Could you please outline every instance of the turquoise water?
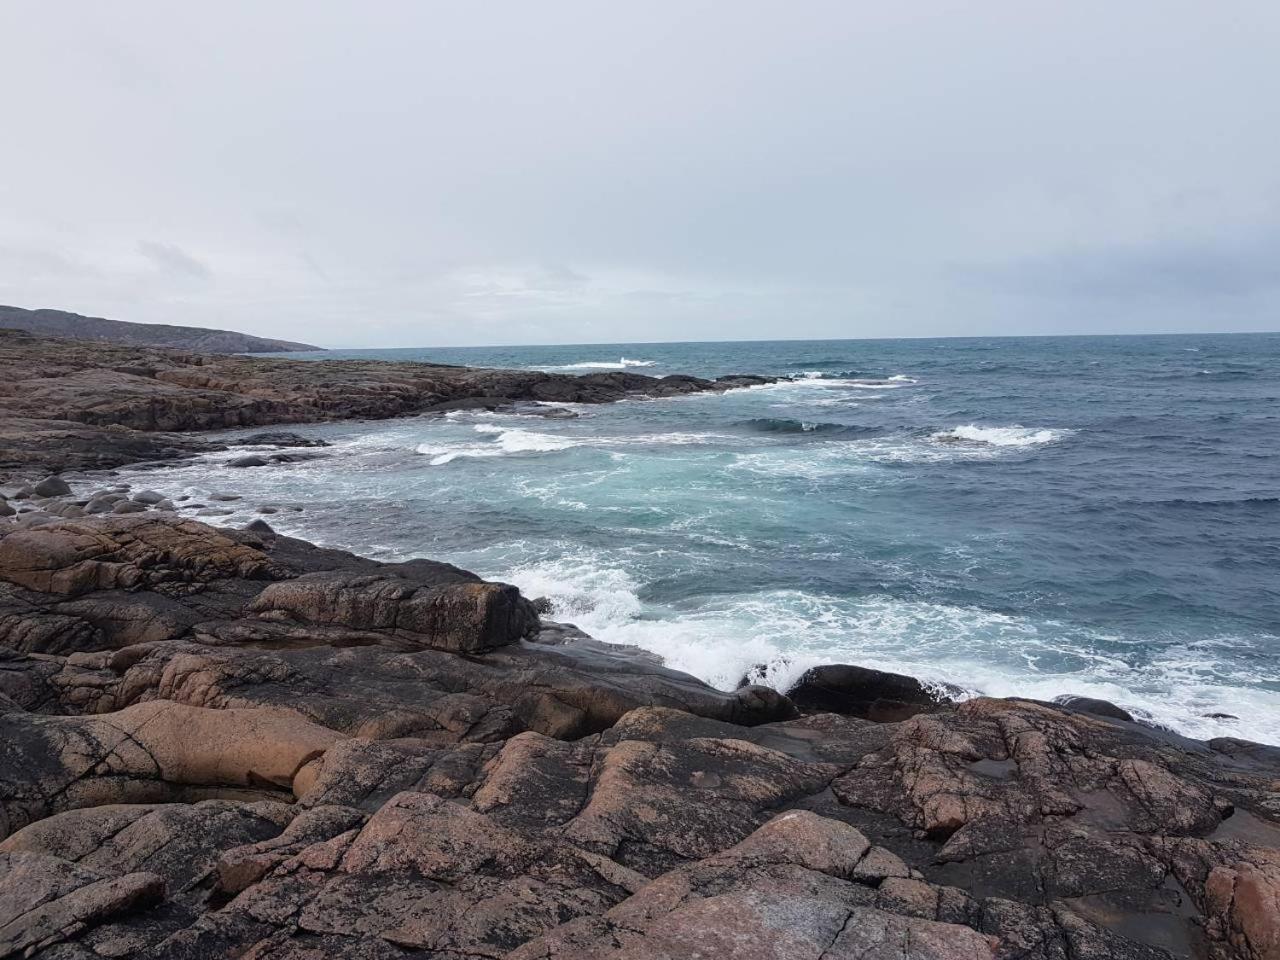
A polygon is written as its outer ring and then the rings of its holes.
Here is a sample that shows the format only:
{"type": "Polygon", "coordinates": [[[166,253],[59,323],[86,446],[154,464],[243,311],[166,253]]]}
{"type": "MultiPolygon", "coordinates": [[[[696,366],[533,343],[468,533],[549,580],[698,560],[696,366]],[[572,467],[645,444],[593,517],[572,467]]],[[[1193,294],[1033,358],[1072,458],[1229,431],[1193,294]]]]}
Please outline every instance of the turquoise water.
{"type": "Polygon", "coordinates": [[[440,557],[552,599],[556,618],[575,622],[602,640],[638,644],[719,686],[733,686],[745,674],[784,687],[815,662],[853,662],[956,683],[974,692],[1047,698],[1070,692],[1104,697],[1185,733],[1280,739],[1280,335],[726,343],[360,351],[333,354],[587,372],[622,367],[650,374],[755,372],[797,376],[796,382],[717,395],[575,408],[576,420],[484,413],[304,428],[333,442],[332,456],[308,463],[243,471],[220,467],[231,453],[137,478],[168,493],[241,492],[240,511],[223,522],[242,524],[259,504],[300,504],[306,509],[269,518],[282,531],[385,558],[440,557]]]}

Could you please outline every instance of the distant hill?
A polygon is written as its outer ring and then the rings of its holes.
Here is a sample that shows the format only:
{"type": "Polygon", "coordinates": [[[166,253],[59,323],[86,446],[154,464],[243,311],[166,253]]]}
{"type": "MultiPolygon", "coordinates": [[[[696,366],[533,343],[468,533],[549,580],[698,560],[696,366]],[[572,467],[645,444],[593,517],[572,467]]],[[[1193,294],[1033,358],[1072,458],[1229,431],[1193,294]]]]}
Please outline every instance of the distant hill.
{"type": "Polygon", "coordinates": [[[271,353],[324,349],[312,345],[259,337],[231,331],[160,324],[146,324],[91,317],[54,309],[28,309],[0,305],[0,328],[23,329],[33,334],[141,346],[172,348],[209,353],[271,353]]]}

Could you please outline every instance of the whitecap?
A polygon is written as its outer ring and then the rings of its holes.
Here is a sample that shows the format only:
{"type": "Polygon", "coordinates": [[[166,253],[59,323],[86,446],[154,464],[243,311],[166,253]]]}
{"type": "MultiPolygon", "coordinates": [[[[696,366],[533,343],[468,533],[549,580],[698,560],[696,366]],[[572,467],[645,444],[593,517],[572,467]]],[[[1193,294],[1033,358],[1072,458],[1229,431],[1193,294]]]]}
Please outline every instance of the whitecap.
{"type": "Polygon", "coordinates": [[[948,430],[935,433],[932,439],[942,442],[962,442],[1000,447],[1023,447],[1041,445],[1059,440],[1069,432],[1064,430],[1026,428],[1019,425],[1000,427],[969,424],[960,425],[948,430]]]}
{"type": "Polygon", "coordinates": [[[657,365],[657,360],[643,360],[620,357],[618,361],[601,360],[597,361],[585,361],[569,364],[540,366],[532,368],[548,371],[583,370],[591,369],[616,370],[651,367],[657,365]]]}

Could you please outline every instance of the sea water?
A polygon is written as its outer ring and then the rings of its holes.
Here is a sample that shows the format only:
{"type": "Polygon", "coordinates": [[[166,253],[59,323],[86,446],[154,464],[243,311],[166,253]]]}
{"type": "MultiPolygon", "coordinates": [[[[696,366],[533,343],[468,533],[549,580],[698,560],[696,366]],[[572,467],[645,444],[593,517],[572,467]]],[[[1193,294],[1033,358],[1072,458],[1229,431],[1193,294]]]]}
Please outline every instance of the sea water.
{"type": "Polygon", "coordinates": [[[1140,716],[1196,737],[1228,735],[1280,744],[1280,335],[1234,335],[656,344],[352,351],[324,354],[587,373],[623,369],[652,374],[780,373],[794,381],[726,393],[571,408],[573,419],[482,412],[300,428],[333,444],[321,460],[252,469],[226,469],[227,452],[161,471],[123,470],[126,479],[175,495],[244,494],[218,522],[241,526],[263,505],[304,507],[268,516],[277,530],[383,559],[435,557],[517,585],[530,597],[549,597],[554,618],[575,623],[601,640],[643,647],[717,686],[730,689],[745,677],[784,689],[814,663],[849,662],[959,685],[972,693],[1050,698],[1069,693],[1107,698],[1140,716]]]}

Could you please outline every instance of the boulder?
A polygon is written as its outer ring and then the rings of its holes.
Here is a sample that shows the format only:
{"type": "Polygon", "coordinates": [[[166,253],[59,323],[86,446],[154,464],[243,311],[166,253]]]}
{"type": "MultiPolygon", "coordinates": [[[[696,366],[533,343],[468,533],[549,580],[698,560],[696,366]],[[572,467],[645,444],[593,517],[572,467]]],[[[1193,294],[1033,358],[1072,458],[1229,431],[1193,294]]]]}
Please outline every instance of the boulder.
{"type": "Polygon", "coordinates": [[[911,677],[852,665],[840,664],[814,667],[806,671],[797,683],[787,691],[788,698],[801,710],[808,712],[828,711],[883,722],[895,722],[953,701],[953,695],[925,684],[911,677]]]}
{"type": "Polygon", "coordinates": [[[1097,716],[1126,721],[1133,722],[1134,718],[1129,712],[1111,702],[1095,698],[1073,695],[1062,695],[1054,699],[1054,703],[1065,707],[1069,709],[1097,716]]]}
{"type": "Polygon", "coordinates": [[[57,497],[70,495],[71,487],[67,482],[57,475],[52,475],[40,481],[32,488],[34,495],[40,497],[57,497]]]}
{"type": "MultiPolygon", "coordinates": [[[[473,582],[426,586],[398,576],[374,575],[352,577],[344,574],[316,573],[273,585],[264,590],[251,606],[256,613],[284,614],[300,623],[329,625],[364,630],[389,630],[411,636],[433,649],[475,653],[514,643],[537,628],[537,614],[516,588],[504,584],[473,582]]],[[[271,529],[263,520],[253,522],[271,529]]]]}
{"type": "Polygon", "coordinates": [[[245,455],[229,459],[225,465],[229,467],[238,468],[259,467],[268,465],[269,461],[267,458],[257,455],[245,455]]]}

